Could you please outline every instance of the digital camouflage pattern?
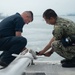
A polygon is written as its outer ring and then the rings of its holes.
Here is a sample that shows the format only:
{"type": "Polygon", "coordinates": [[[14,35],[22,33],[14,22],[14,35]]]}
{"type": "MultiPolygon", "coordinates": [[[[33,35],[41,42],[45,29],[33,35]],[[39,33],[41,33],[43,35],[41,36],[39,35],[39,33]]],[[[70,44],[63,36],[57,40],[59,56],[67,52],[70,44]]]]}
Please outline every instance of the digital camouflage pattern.
{"type": "Polygon", "coordinates": [[[61,41],[60,40],[65,37],[72,36],[70,35],[75,35],[75,23],[72,21],[62,18],[58,17],[56,21],[56,24],[54,25],[53,36],[55,37],[55,41],[52,43],[52,47],[55,51],[57,53],[61,56],[67,59],[73,59],[71,58],[75,57],[75,46],[70,46],[64,47],[61,41]]]}

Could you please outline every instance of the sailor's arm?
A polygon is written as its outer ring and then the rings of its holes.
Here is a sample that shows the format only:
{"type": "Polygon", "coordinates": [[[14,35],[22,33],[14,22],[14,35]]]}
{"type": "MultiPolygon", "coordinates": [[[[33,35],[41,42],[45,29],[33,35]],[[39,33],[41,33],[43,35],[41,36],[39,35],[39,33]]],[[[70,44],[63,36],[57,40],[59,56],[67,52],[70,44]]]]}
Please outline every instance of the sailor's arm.
{"type": "Polygon", "coordinates": [[[22,32],[18,31],[16,31],[15,34],[17,36],[22,36],[22,32]]]}
{"type": "Polygon", "coordinates": [[[53,36],[53,38],[51,40],[43,50],[39,52],[39,55],[41,55],[45,53],[45,52],[51,48],[51,45],[54,40],[55,40],[53,36]]]}
{"type": "MultiPolygon", "coordinates": [[[[22,32],[18,31],[16,31],[15,34],[15,36],[22,36],[22,32]]],[[[22,51],[28,48],[25,47],[22,51]]]]}
{"type": "Polygon", "coordinates": [[[45,53],[45,54],[43,55],[48,57],[52,55],[54,51],[52,48],[51,50],[45,53]]]}

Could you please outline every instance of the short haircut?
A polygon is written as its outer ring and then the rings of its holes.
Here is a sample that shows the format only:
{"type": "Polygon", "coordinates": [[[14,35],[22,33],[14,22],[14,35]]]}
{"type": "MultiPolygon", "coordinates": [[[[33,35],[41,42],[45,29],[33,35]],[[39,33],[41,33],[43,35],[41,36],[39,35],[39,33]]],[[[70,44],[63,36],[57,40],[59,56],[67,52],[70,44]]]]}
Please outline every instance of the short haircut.
{"type": "Polygon", "coordinates": [[[55,11],[51,9],[47,9],[43,14],[43,17],[47,18],[45,19],[50,19],[52,17],[57,18],[57,15],[55,11]]]}
{"type": "Polygon", "coordinates": [[[33,12],[31,11],[27,11],[31,14],[32,20],[33,22],[33,12]]]}

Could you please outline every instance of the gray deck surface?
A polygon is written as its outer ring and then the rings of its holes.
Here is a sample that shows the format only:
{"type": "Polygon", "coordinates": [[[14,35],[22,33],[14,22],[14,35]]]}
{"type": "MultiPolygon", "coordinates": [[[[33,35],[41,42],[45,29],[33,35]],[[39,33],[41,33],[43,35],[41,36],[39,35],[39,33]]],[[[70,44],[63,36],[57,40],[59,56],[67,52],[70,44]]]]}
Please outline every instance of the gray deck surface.
{"type": "Polygon", "coordinates": [[[38,62],[35,62],[35,65],[32,65],[27,68],[24,75],[75,75],[75,68],[65,68],[61,67],[61,64],[59,63],[52,63],[48,62],[50,63],[45,62],[47,63],[40,62],[42,63],[38,62]]]}

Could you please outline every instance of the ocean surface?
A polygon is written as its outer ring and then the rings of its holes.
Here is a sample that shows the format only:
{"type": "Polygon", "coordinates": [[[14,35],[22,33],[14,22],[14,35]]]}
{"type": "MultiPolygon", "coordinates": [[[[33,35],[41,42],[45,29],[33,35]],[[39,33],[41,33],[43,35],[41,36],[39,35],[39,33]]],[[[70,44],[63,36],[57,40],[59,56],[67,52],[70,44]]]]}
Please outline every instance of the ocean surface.
{"type": "MultiPolygon", "coordinates": [[[[41,50],[48,44],[52,37],[52,34],[53,26],[51,25],[46,24],[46,23],[42,17],[43,16],[36,16],[35,15],[34,20],[33,22],[29,24],[24,26],[23,32],[23,36],[27,38],[28,42],[26,47],[35,51],[40,51],[41,50]]],[[[56,61],[64,59],[55,53],[53,53],[51,57],[48,57],[40,58],[37,60],[44,61],[56,61]]],[[[59,16],[61,17],[69,19],[74,21],[75,23],[75,16],[59,16]]]]}

